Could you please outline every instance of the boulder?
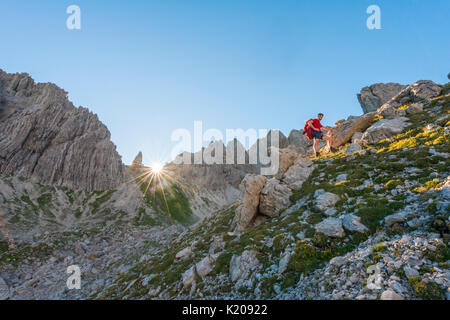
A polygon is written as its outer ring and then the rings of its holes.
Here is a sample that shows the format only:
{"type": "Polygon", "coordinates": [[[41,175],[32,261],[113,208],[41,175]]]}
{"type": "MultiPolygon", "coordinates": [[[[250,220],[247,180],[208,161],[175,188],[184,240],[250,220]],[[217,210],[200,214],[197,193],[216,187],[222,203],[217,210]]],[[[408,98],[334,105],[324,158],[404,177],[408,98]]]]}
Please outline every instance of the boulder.
{"type": "Polygon", "coordinates": [[[336,178],[336,182],[339,182],[346,181],[348,177],[348,174],[344,173],[343,174],[339,174],[336,178]]]}
{"type": "Polygon", "coordinates": [[[352,137],[351,139],[351,143],[354,144],[361,144],[361,141],[363,134],[362,132],[355,132],[352,137]]]}
{"type": "Polygon", "coordinates": [[[191,254],[192,256],[193,250],[192,252],[192,247],[188,247],[178,252],[175,257],[176,260],[183,260],[187,259],[191,254]]]}
{"type": "Polygon", "coordinates": [[[336,218],[327,218],[315,226],[316,231],[325,234],[325,235],[330,237],[341,238],[345,236],[345,234],[344,230],[342,226],[342,222],[340,219],[336,218]]]}
{"type": "Polygon", "coordinates": [[[325,212],[328,208],[333,207],[339,199],[340,199],[338,195],[328,192],[323,191],[325,190],[320,189],[316,191],[314,195],[315,199],[315,208],[323,212],[325,212]]]}
{"type": "Polygon", "coordinates": [[[329,134],[332,138],[331,145],[332,147],[337,148],[340,146],[345,144],[351,140],[354,134],[359,132],[363,132],[371,126],[376,116],[375,112],[371,112],[364,115],[360,117],[351,116],[346,120],[342,123],[332,128],[331,129],[329,134]]]}
{"type": "Polygon", "coordinates": [[[401,223],[406,221],[406,216],[401,213],[395,213],[397,214],[390,215],[384,218],[384,222],[387,227],[391,226],[397,223],[401,223]]]}
{"type": "Polygon", "coordinates": [[[381,295],[380,300],[404,300],[404,298],[398,294],[393,291],[388,289],[389,290],[384,291],[381,295]]]}
{"type": "Polygon", "coordinates": [[[344,152],[344,154],[349,155],[353,155],[354,153],[358,153],[362,151],[362,148],[360,144],[353,143],[349,145],[344,152]]]}
{"type": "Polygon", "coordinates": [[[385,103],[390,100],[403,90],[407,86],[396,83],[378,83],[368,87],[364,87],[358,95],[357,95],[359,103],[360,103],[364,113],[367,113],[375,111],[385,103]]]}
{"type": "Polygon", "coordinates": [[[362,143],[367,145],[368,144],[373,144],[378,142],[384,139],[389,138],[393,136],[402,132],[409,124],[407,121],[409,119],[402,117],[398,118],[392,119],[382,119],[373,124],[372,126],[367,129],[362,138],[362,143]]]}
{"type": "Polygon", "coordinates": [[[214,269],[215,264],[216,260],[216,256],[212,255],[208,255],[196,264],[196,270],[198,275],[203,279],[214,269]]]}
{"type": "Polygon", "coordinates": [[[277,175],[276,176],[278,179],[282,177],[289,168],[293,165],[295,161],[300,155],[294,148],[289,148],[279,149],[274,147],[270,147],[270,155],[274,154],[279,157],[279,171],[277,175]]]}
{"type": "Polygon", "coordinates": [[[288,137],[288,144],[291,146],[295,146],[300,147],[304,149],[306,149],[308,146],[306,139],[306,138],[303,133],[303,130],[295,130],[295,129],[291,131],[288,137]]]}
{"type": "Polygon", "coordinates": [[[241,232],[246,230],[250,228],[255,219],[258,214],[258,209],[260,200],[260,196],[261,192],[266,184],[267,178],[263,176],[253,174],[249,174],[245,176],[240,185],[241,192],[240,203],[236,210],[235,216],[236,226],[236,231],[241,232]]]}
{"type": "Polygon", "coordinates": [[[413,103],[420,102],[424,100],[428,100],[441,94],[443,86],[437,84],[432,81],[426,80],[422,80],[410,85],[403,89],[400,93],[384,104],[377,110],[377,114],[379,114],[386,118],[394,118],[398,116],[402,116],[404,112],[399,112],[398,107],[409,103],[413,103]]]}
{"type": "Polygon", "coordinates": [[[415,103],[411,105],[410,105],[406,111],[407,114],[413,114],[418,113],[423,111],[424,107],[423,103],[415,103]]]}
{"type": "Polygon", "coordinates": [[[407,278],[414,277],[416,277],[420,275],[419,271],[407,265],[406,264],[403,268],[403,272],[404,271],[407,278]]]}
{"type": "Polygon", "coordinates": [[[242,281],[248,279],[252,273],[254,271],[258,268],[259,264],[259,260],[257,258],[257,252],[253,250],[246,250],[239,256],[234,254],[230,262],[230,267],[229,271],[230,277],[232,282],[242,281]]]}
{"type": "Polygon", "coordinates": [[[368,228],[360,222],[361,218],[357,216],[355,216],[351,214],[348,214],[341,217],[343,226],[346,230],[354,232],[359,232],[363,233],[369,230],[368,229],[368,228]]]}
{"type": "Polygon", "coordinates": [[[305,157],[298,157],[292,166],[287,170],[282,179],[282,181],[286,183],[290,188],[295,190],[300,189],[303,184],[309,177],[314,170],[315,166],[309,158],[305,157]]]}
{"type": "Polygon", "coordinates": [[[266,216],[271,217],[278,216],[281,212],[283,210],[289,207],[290,203],[290,197],[292,193],[291,189],[287,185],[281,184],[279,180],[275,179],[267,181],[262,191],[260,196],[259,213],[266,216]]]}
{"type": "Polygon", "coordinates": [[[285,272],[286,271],[292,255],[292,250],[287,249],[282,255],[280,259],[279,266],[279,273],[281,274],[285,272]]]}
{"type": "Polygon", "coordinates": [[[193,266],[182,274],[182,276],[183,286],[186,288],[190,287],[195,281],[197,277],[197,273],[196,270],[195,265],[193,266]]]}

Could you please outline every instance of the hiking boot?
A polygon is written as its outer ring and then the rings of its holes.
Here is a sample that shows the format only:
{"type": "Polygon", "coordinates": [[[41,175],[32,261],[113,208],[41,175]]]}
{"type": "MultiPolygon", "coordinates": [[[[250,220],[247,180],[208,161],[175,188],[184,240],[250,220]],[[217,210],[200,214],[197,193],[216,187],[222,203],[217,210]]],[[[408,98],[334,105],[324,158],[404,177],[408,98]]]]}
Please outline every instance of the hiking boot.
{"type": "Polygon", "coordinates": [[[338,151],[339,150],[333,147],[330,147],[330,151],[334,153],[338,151]]]}

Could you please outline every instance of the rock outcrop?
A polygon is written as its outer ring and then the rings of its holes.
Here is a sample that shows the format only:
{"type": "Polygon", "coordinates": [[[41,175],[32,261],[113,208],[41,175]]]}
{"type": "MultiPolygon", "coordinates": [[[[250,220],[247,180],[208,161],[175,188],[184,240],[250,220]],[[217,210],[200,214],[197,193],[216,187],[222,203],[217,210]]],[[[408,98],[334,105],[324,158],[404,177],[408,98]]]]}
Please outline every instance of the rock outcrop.
{"type": "Polygon", "coordinates": [[[274,217],[280,215],[281,211],[287,208],[290,204],[290,197],[292,194],[292,192],[288,186],[280,183],[280,181],[276,179],[268,180],[261,192],[259,208],[259,213],[268,217],[274,217]]]}
{"type": "Polygon", "coordinates": [[[368,87],[364,87],[361,91],[357,96],[359,103],[360,103],[364,113],[367,113],[375,111],[385,103],[390,100],[403,90],[406,86],[396,83],[388,83],[386,84],[380,83],[374,84],[368,87]]]}
{"type": "Polygon", "coordinates": [[[405,110],[397,110],[398,107],[409,103],[413,103],[420,102],[427,99],[438,96],[442,93],[443,86],[437,84],[432,81],[426,80],[422,80],[410,85],[403,89],[400,93],[384,104],[376,112],[386,118],[392,118],[404,115],[405,110]]]}
{"type": "Polygon", "coordinates": [[[305,157],[298,157],[292,166],[287,170],[282,179],[283,182],[287,183],[290,188],[294,190],[301,188],[303,184],[309,177],[316,167],[309,158],[305,157]]]}
{"type": "Polygon", "coordinates": [[[110,140],[110,133],[104,124],[99,121],[98,117],[87,109],[81,107],[77,108],[67,99],[67,92],[50,83],[37,83],[27,74],[9,74],[0,70],[0,94],[1,98],[0,129],[0,173],[8,175],[18,175],[45,184],[50,184],[64,186],[74,189],[90,190],[103,190],[116,188],[127,180],[127,173],[115,146],[110,140]]]}
{"type": "Polygon", "coordinates": [[[403,117],[392,119],[381,119],[375,123],[365,131],[360,141],[364,144],[372,144],[380,141],[384,139],[392,137],[393,135],[401,133],[405,127],[406,127],[410,124],[406,121],[409,119],[403,117]]]}
{"type": "Polygon", "coordinates": [[[346,120],[338,121],[336,126],[331,129],[330,135],[332,138],[331,147],[337,148],[343,145],[351,140],[353,136],[357,133],[363,132],[371,126],[376,116],[375,112],[371,112],[359,117],[355,116],[351,116],[346,120]]]}
{"type": "Polygon", "coordinates": [[[240,186],[242,194],[240,199],[240,204],[236,210],[235,216],[236,224],[236,230],[240,232],[244,231],[251,227],[258,214],[258,211],[260,199],[260,195],[266,183],[267,179],[265,176],[256,175],[252,174],[248,174],[242,181],[240,186]]]}

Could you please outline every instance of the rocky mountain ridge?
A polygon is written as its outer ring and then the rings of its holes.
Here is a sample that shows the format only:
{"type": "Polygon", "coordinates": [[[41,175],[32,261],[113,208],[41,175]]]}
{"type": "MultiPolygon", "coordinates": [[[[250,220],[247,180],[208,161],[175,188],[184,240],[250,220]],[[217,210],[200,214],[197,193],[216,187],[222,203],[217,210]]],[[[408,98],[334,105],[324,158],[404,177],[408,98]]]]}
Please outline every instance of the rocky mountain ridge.
{"type": "Polygon", "coordinates": [[[67,97],[67,92],[50,83],[37,83],[27,74],[8,74],[0,69],[0,173],[7,175],[19,175],[37,182],[90,191],[114,189],[129,179],[124,166],[115,146],[110,140],[110,133],[106,126],[99,121],[98,117],[85,108],[75,108],[67,97]]]}

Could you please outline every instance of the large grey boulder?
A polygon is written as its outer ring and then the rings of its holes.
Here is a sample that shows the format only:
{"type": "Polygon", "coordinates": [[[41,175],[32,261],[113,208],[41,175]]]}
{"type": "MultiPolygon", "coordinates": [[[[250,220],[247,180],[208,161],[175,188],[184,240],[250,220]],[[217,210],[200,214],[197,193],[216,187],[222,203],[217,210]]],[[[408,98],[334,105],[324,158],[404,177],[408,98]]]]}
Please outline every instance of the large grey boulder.
{"type": "Polygon", "coordinates": [[[378,83],[368,87],[364,87],[361,91],[357,96],[359,103],[360,103],[364,113],[367,113],[375,111],[385,103],[390,100],[403,90],[407,86],[396,83],[378,83]]]}
{"type": "Polygon", "coordinates": [[[105,125],[99,121],[98,117],[87,109],[82,107],[76,108],[67,98],[68,93],[51,83],[37,83],[27,74],[9,74],[0,70],[0,94],[2,102],[2,111],[0,115],[0,173],[7,175],[18,175],[43,184],[52,184],[90,191],[99,190],[114,189],[128,180],[128,175],[114,144],[110,141],[110,133],[105,125]]]}
{"type": "Polygon", "coordinates": [[[183,285],[186,289],[187,288],[193,285],[193,284],[196,280],[197,276],[198,277],[195,265],[193,266],[182,274],[182,279],[183,285]]]}
{"type": "Polygon", "coordinates": [[[389,138],[393,136],[402,132],[409,124],[407,118],[401,117],[400,118],[388,119],[381,119],[375,123],[365,131],[361,140],[364,145],[373,144],[378,142],[384,139],[389,138]]]}
{"type": "Polygon", "coordinates": [[[345,232],[342,226],[342,222],[340,219],[336,218],[327,218],[315,226],[316,231],[324,234],[330,237],[341,238],[345,236],[345,232]]]}
{"type": "Polygon", "coordinates": [[[203,279],[214,269],[217,256],[213,255],[208,255],[196,264],[196,270],[198,275],[203,279]]]}
{"type": "Polygon", "coordinates": [[[244,177],[241,183],[240,187],[241,191],[240,203],[235,212],[236,231],[241,232],[249,229],[253,224],[258,214],[258,210],[260,199],[260,195],[266,183],[267,179],[265,176],[262,176],[253,174],[249,174],[244,177]]]}
{"type": "Polygon", "coordinates": [[[292,189],[296,190],[301,188],[303,184],[309,177],[316,167],[309,158],[305,157],[298,157],[295,161],[293,165],[287,170],[282,179],[282,181],[286,183],[292,189]]]}
{"type": "Polygon", "coordinates": [[[334,206],[339,199],[340,199],[338,195],[328,192],[323,191],[325,190],[320,189],[316,191],[314,195],[315,199],[315,208],[323,212],[324,212],[331,207],[335,207],[334,206]]]}
{"type": "Polygon", "coordinates": [[[293,148],[293,147],[281,149],[273,147],[270,147],[270,155],[274,157],[278,157],[279,161],[279,170],[277,175],[276,176],[278,179],[282,177],[289,168],[293,165],[295,161],[300,155],[301,154],[296,151],[299,151],[293,148]]]}
{"type": "Polygon", "coordinates": [[[266,216],[270,217],[274,217],[280,215],[281,211],[287,208],[290,204],[290,197],[292,193],[291,189],[285,184],[281,184],[279,180],[275,179],[267,181],[262,191],[260,196],[259,213],[266,216]]]}
{"type": "Polygon", "coordinates": [[[364,233],[364,232],[368,231],[368,228],[360,222],[361,218],[357,216],[355,216],[351,214],[348,214],[341,217],[343,226],[348,231],[364,233]]]}

